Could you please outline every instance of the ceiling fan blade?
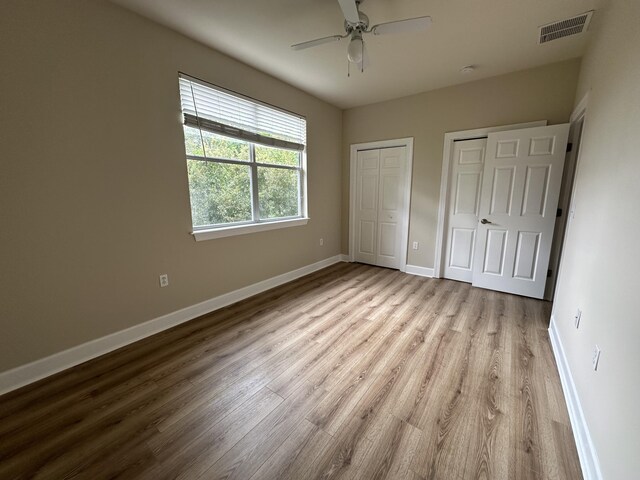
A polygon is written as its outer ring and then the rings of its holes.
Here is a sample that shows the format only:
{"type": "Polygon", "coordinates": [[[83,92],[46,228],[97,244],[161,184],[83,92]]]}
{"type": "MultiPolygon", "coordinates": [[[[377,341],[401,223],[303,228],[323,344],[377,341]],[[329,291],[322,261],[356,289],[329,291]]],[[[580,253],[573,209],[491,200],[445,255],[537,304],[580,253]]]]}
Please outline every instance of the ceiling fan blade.
{"type": "Polygon", "coordinates": [[[291,48],[294,50],[301,50],[321,45],[323,44],[341,40],[344,37],[340,35],[335,35],[308,41],[292,45],[291,48]]]}
{"type": "Polygon", "coordinates": [[[354,24],[359,23],[360,21],[359,13],[357,7],[356,0],[338,0],[344,16],[347,22],[354,24]]]}
{"type": "Polygon", "coordinates": [[[432,18],[429,16],[423,16],[409,19],[384,23],[376,25],[371,28],[371,32],[375,35],[380,35],[398,33],[403,33],[423,31],[427,29],[432,24],[432,18]]]}

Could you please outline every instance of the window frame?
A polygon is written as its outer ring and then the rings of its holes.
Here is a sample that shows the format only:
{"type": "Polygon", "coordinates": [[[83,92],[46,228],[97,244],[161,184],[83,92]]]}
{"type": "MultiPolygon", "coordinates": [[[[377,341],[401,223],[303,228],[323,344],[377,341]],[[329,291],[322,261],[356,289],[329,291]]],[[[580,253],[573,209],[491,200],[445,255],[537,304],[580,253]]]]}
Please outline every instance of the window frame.
{"type": "MultiPolygon", "coordinates": [[[[307,211],[306,151],[298,151],[299,165],[295,166],[257,162],[255,156],[255,149],[256,143],[243,140],[249,147],[249,161],[224,158],[193,155],[185,154],[186,160],[209,162],[221,164],[228,164],[249,167],[250,175],[252,220],[199,226],[193,226],[193,211],[190,203],[192,222],[192,234],[196,241],[212,239],[296,226],[306,225],[309,219],[307,211]],[[259,167],[285,170],[298,172],[298,207],[299,215],[294,216],[260,219],[258,172],[259,167]]],[[[266,148],[279,148],[257,144],[266,148]]],[[[225,138],[221,134],[216,135],[225,138]]]]}
{"type": "MultiPolygon", "coordinates": [[[[191,201],[191,183],[188,177],[189,200],[192,230],[191,234],[199,241],[308,224],[306,133],[306,119],[300,115],[198,79],[179,72],[182,114],[182,122],[186,162],[193,161],[214,162],[212,163],[249,167],[250,183],[251,220],[244,220],[236,222],[195,226],[193,207],[191,201]],[[248,102],[258,108],[264,107],[304,121],[305,130],[301,132],[300,143],[280,139],[277,133],[273,141],[269,136],[270,126],[264,125],[267,137],[261,130],[251,130],[251,125],[248,131],[236,128],[232,121],[230,129],[207,114],[199,117],[194,88],[195,84],[236,98],[241,102],[248,102]],[[260,218],[260,204],[258,174],[259,168],[278,169],[297,172],[298,180],[298,215],[274,218],[260,218]],[[205,131],[222,138],[245,143],[249,146],[249,159],[245,160],[213,157],[207,156],[203,136],[205,131]],[[282,165],[256,161],[256,146],[297,152],[299,165],[282,165]],[[185,127],[197,129],[202,145],[202,156],[187,154],[187,137],[185,127]],[[189,82],[191,96],[183,97],[183,80],[189,82]],[[214,119],[212,124],[208,119],[214,119]]],[[[263,113],[270,115],[269,111],[263,113]]]]}

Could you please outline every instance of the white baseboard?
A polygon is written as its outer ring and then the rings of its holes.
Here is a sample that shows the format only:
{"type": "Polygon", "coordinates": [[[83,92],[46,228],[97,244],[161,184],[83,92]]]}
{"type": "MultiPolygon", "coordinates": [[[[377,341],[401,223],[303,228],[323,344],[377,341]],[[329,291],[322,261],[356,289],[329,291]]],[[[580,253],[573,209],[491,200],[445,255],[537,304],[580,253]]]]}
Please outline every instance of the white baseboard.
{"type": "Polygon", "coordinates": [[[406,268],[405,272],[409,274],[426,277],[433,278],[434,276],[434,269],[432,268],[423,267],[412,265],[406,265],[406,268]]]}
{"type": "Polygon", "coordinates": [[[345,254],[340,254],[339,257],[341,262],[351,262],[350,256],[345,254]]]}
{"type": "Polygon", "coordinates": [[[16,389],[79,364],[149,336],[216,310],[301,277],[344,260],[345,255],[337,255],[312,264],[216,297],[128,328],[68,349],[19,367],[0,373],[0,395],[16,389]]]}
{"type": "Polygon", "coordinates": [[[585,480],[602,480],[602,476],[596,451],[591,438],[578,395],[571,373],[560,337],[558,333],[554,317],[552,315],[550,323],[549,332],[552,348],[558,368],[575,440],[582,469],[583,475],[585,480]]]}

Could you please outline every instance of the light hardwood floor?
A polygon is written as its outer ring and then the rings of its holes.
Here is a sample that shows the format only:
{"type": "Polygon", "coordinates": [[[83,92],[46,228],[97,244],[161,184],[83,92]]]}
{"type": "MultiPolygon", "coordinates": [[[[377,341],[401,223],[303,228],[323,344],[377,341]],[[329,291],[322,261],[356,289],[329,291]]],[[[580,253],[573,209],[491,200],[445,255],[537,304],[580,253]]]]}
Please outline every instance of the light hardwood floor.
{"type": "Polygon", "coordinates": [[[0,478],[287,479],[345,478],[370,479],[582,479],[562,392],[547,333],[550,303],[474,288],[464,283],[423,278],[371,266],[341,263],[119,350],[22,389],[0,397],[0,478]]]}

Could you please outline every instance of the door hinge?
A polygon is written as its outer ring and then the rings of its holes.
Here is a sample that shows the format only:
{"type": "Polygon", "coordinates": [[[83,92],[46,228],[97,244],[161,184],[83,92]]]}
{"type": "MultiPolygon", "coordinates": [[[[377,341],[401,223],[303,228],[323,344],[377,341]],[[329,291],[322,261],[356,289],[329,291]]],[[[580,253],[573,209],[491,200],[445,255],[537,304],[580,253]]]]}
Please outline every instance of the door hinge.
{"type": "Polygon", "coordinates": [[[571,152],[572,150],[572,144],[570,141],[568,144],[567,142],[566,152],[571,152]]]}
{"type": "Polygon", "coordinates": [[[552,270],[550,269],[548,269],[547,274],[547,278],[550,278],[552,275],[552,270]]]}
{"type": "Polygon", "coordinates": [[[557,208],[556,218],[557,217],[561,217],[562,215],[562,208],[557,208]]]}

